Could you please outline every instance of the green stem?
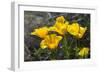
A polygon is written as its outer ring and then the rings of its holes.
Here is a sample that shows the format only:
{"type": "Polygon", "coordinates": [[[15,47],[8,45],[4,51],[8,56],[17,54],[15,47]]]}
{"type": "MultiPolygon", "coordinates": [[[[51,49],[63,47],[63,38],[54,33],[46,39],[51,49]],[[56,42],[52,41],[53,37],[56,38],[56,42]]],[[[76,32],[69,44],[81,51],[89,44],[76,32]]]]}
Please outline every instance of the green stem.
{"type": "Polygon", "coordinates": [[[69,58],[69,54],[68,45],[68,41],[66,36],[65,35],[63,41],[64,47],[63,47],[65,54],[65,58],[69,59],[67,58],[69,58]]]}
{"type": "Polygon", "coordinates": [[[68,49],[70,49],[74,41],[72,40],[69,46],[68,45],[68,49]]]}

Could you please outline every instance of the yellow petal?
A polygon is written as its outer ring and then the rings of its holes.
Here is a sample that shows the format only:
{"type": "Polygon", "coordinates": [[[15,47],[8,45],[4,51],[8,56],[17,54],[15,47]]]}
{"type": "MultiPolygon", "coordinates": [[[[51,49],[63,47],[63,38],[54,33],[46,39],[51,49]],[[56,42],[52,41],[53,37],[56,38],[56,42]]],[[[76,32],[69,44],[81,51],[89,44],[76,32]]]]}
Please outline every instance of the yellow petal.
{"type": "Polygon", "coordinates": [[[56,38],[59,42],[62,38],[61,36],[56,36],[56,38]]]}
{"type": "Polygon", "coordinates": [[[65,23],[68,27],[69,23],[67,20],[65,23]]]}
{"type": "Polygon", "coordinates": [[[51,26],[50,28],[49,26],[49,31],[55,31],[57,28],[53,26],[51,26]]]}
{"type": "Polygon", "coordinates": [[[45,40],[41,40],[43,41],[40,43],[40,47],[43,49],[47,48],[47,46],[45,40]]]}
{"type": "Polygon", "coordinates": [[[36,33],[35,32],[31,32],[31,35],[36,35],[36,33]]]}
{"type": "Polygon", "coordinates": [[[89,48],[85,47],[81,49],[79,53],[79,56],[84,57],[88,55],[89,53],[89,48]]]}
{"type": "Polygon", "coordinates": [[[87,27],[83,28],[84,27],[80,27],[80,32],[79,30],[78,38],[82,38],[87,29],[87,27]]]}
{"type": "Polygon", "coordinates": [[[48,33],[48,27],[43,27],[36,29],[32,32],[31,31],[31,35],[35,35],[41,38],[44,38],[48,33]]]}
{"type": "Polygon", "coordinates": [[[63,16],[60,16],[56,18],[56,22],[64,23],[65,20],[63,16]]]}
{"type": "Polygon", "coordinates": [[[50,43],[52,44],[50,44],[47,46],[51,49],[55,49],[57,46],[57,45],[50,43]]]}

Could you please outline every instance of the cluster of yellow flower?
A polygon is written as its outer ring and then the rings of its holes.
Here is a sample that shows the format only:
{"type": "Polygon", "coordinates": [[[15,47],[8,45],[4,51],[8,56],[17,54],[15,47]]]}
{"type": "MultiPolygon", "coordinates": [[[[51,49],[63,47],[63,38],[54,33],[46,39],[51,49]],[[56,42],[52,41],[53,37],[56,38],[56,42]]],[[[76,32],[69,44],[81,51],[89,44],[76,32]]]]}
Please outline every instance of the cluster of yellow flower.
{"type": "MultiPolygon", "coordinates": [[[[56,18],[56,21],[54,25],[50,27],[45,26],[37,29],[33,30],[33,32],[31,32],[31,35],[35,35],[43,39],[40,44],[40,46],[42,49],[46,48],[53,49],[57,48],[59,43],[62,39],[64,34],[68,33],[76,37],[77,38],[82,38],[87,29],[87,27],[82,27],[77,23],[75,23],[69,24],[69,22],[64,20],[66,19],[62,16],[60,16],[56,18]],[[55,34],[49,34],[47,33],[51,31],[53,31],[58,33],[59,34],[61,35],[59,36],[55,34]]],[[[85,48],[81,49],[81,52],[80,50],[79,55],[83,56],[83,54],[88,52],[89,50],[89,48],[87,48],[83,49],[85,48]]]]}

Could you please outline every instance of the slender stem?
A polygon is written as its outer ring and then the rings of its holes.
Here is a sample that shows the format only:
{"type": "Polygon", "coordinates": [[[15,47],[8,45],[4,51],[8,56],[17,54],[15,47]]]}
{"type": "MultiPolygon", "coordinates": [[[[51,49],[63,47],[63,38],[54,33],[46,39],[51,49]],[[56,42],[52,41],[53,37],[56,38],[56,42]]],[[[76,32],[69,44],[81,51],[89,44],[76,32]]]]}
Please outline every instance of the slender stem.
{"type": "Polygon", "coordinates": [[[69,58],[69,54],[68,45],[68,41],[67,36],[64,36],[63,42],[64,46],[65,58],[69,58]]]}
{"type": "Polygon", "coordinates": [[[74,41],[72,40],[69,46],[68,45],[68,49],[70,49],[74,41]]]}

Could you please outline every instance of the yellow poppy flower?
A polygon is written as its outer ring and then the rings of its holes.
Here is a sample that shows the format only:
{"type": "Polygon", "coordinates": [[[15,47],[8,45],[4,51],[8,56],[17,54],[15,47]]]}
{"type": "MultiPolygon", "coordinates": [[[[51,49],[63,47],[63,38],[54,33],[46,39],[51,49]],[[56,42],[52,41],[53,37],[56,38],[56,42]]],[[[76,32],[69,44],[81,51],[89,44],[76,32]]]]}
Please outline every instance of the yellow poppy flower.
{"type": "Polygon", "coordinates": [[[78,54],[80,55],[78,56],[85,57],[89,54],[89,48],[85,47],[81,49],[78,54]]]}
{"type": "Polygon", "coordinates": [[[58,32],[59,34],[64,35],[67,32],[67,26],[68,26],[69,22],[65,22],[65,20],[63,16],[60,16],[60,17],[56,18],[56,23],[54,24],[55,25],[49,28],[50,31],[55,31],[55,32],[58,32]],[[65,23],[64,22],[65,22],[65,23]]]}
{"type": "Polygon", "coordinates": [[[80,27],[78,23],[73,23],[72,25],[68,25],[67,31],[72,35],[77,37],[78,38],[82,38],[84,34],[87,29],[87,27],[80,27]]]}
{"type": "Polygon", "coordinates": [[[45,39],[41,41],[40,46],[42,49],[46,48],[53,49],[57,48],[59,43],[62,38],[61,36],[57,36],[56,34],[49,34],[51,35],[48,35],[44,38],[45,39]]]}
{"type": "Polygon", "coordinates": [[[68,25],[67,31],[72,35],[77,36],[79,31],[79,24],[77,23],[73,23],[72,25],[68,25]]]}
{"type": "Polygon", "coordinates": [[[31,35],[35,35],[41,38],[45,38],[45,37],[48,33],[48,27],[42,27],[37,29],[35,29],[32,33],[31,31],[31,35]]]}
{"type": "Polygon", "coordinates": [[[68,25],[64,24],[63,25],[58,23],[57,26],[53,26],[49,28],[49,31],[54,31],[62,35],[64,35],[67,31],[67,26],[68,25]]]}

